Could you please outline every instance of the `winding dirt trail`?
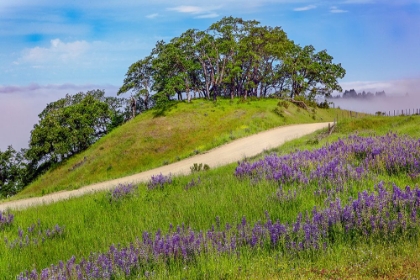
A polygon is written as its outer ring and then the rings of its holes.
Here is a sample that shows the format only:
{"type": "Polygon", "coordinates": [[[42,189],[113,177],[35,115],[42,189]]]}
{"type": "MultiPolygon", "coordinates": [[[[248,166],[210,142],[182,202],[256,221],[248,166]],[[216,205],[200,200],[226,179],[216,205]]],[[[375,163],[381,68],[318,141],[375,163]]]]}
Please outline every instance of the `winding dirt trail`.
{"type": "Polygon", "coordinates": [[[239,161],[245,158],[254,156],[265,150],[277,147],[288,141],[298,138],[324,128],[328,127],[328,122],[324,123],[304,124],[286,126],[280,127],[259,133],[254,135],[239,139],[201,154],[167,165],[163,166],[147,171],[121,178],[94,184],[83,187],[76,190],[57,192],[40,197],[36,197],[6,202],[0,204],[0,211],[4,211],[7,209],[23,209],[43,204],[48,204],[67,199],[98,191],[110,190],[119,184],[135,183],[148,181],[152,175],[160,174],[167,175],[171,174],[176,175],[186,174],[190,173],[190,167],[195,163],[200,163],[207,164],[212,168],[239,161]]]}

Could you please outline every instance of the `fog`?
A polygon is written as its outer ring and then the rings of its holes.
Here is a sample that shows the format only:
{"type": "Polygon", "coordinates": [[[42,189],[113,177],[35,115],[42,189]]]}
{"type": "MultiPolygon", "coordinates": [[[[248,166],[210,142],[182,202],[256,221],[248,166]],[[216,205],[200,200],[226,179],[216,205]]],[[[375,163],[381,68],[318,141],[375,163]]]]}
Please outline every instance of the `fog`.
{"type": "Polygon", "coordinates": [[[367,99],[360,98],[348,98],[330,99],[328,100],[334,103],[333,107],[338,108],[365,113],[374,114],[379,111],[388,114],[394,115],[394,112],[399,115],[402,112],[406,113],[409,109],[411,113],[420,110],[420,96],[387,96],[385,97],[375,97],[367,99]]]}
{"type": "MultiPolygon", "coordinates": [[[[420,110],[420,78],[412,78],[408,79],[383,81],[361,81],[341,83],[343,90],[348,90],[355,89],[358,94],[364,91],[373,93],[381,91],[385,91],[387,97],[376,97],[368,99],[358,98],[348,98],[330,99],[328,100],[334,102],[335,106],[344,109],[373,114],[379,111],[382,112],[393,115],[395,109],[395,113],[408,110],[420,110]]],[[[339,95],[339,93],[335,93],[333,95],[339,95]]]]}

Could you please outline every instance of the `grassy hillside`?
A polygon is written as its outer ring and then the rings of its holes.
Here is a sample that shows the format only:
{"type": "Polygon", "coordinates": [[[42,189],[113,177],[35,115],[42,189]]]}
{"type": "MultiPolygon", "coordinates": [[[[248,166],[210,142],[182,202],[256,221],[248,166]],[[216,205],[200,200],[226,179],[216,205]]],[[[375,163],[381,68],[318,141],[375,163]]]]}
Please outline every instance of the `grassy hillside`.
{"type": "Polygon", "coordinates": [[[307,111],[287,102],[288,106],[278,106],[278,99],[264,99],[245,102],[225,100],[220,100],[216,103],[200,99],[188,103],[182,102],[175,105],[162,116],[157,116],[157,111],[148,111],[138,116],[101,139],[86,151],[77,155],[40,177],[12,199],[16,199],[33,196],[38,196],[57,191],[74,189],[90,184],[133,174],[176,161],[207,150],[239,138],[278,126],[299,123],[321,122],[332,121],[339,113],[340,119],[344,111],[333,109],[319,109],[307,111]]]}
{"type": "MultiPolygon", "coordinates": [[[[106,253],[112,244],[117,248],[110,251],[110,256],[122,248],[135,248],[144,241],[146,231],[153,240],[160,228],[160,235],[171,234],[182,236],[184,227],[189,240],[193,232],[222,238],[225,231],[233,235],[236,230],[240,231],[244,216],[250,245],[259,221],[262,227],[267,221],[267,215],[273,222],[278,221],[294,226],[300,213],[311,215],[314,205],[319,210],[328,209],[335,197],[341,199],[343,206],[347,204],[350,198],[357,199],[359,193],[365,190],[370,193],[379,182],[383,180],[386,191],[391,191],[393,182],[403,190],[406,185],[417,186],[420,178],[412,176],[402,169],[390,174],[381,171],[384,154],[377,163],[380,168],[359,179],[345,182],[346,191],[337,190],[336,196],[329,194],[318,196],[313,193],[322,186],[341,187],[328,181],[320,185],[316,182],[300,183],[291,183],[244,177],[239,179],[235,174],[236,163],[208,171],[175,178],[161,187],[151,188],[142,185],[121,196],[111,192],[100,193],[13,213],[15,217],[13,222],[0,228],[4,242],[0,244],[0,278],[11,279],[22,271],[35,269],[39,272],[54,263],[58,268],[60,259],[67,265],[80,263],[83,258],[97,259],[100,253],[106,253]]],[[[214,243],[214,247],[203,247],[201,254],[193,254],[184,260],[181,248],[178,256],[167,259],[160,257],[157,251],[145,251],[139,254],[151,257],[127,275],[123,272],[117,274],[116,279],[136,279],[141,276],[156,279],[170,278],[175,279],[260,279],[279,278],[283,279],[368,278],[382,278],[389,279],[418,277],[420,273],[419,226],[411,221],[407,227],[394,233],[386,231],[344,234],[341,227],[332,228],[325,248],[313,249],[300,250],[286,249],[281,245],[273,246],[267,241],[254,247],[240,244],[240,239],[226,251],[216,249],[223,244],[214,243]]],[[[313,134],[286,144],[276,150],[285,156],[300,151],[312,151],[353,135],[368,136],[385,135],[390,132],[397,133],[401,137],[408,135],[419,140],[420,134],[418,127],[420,117],[375,117],[342,120],[332,135],[313,134]]],[[[364,153],[356,153],[356,157],[349,160],[357,162],[364,153]]],[[[322,162],[316,161],[312,167],[324,166],[322,162]]],[[[262,155],[248,161],[253,162],[266,156],[262,155]]],[[[304,230],[296,239],[305,238],[304,230]]],[[[115,272],[118,260],[114,258],[115,272]]]]}

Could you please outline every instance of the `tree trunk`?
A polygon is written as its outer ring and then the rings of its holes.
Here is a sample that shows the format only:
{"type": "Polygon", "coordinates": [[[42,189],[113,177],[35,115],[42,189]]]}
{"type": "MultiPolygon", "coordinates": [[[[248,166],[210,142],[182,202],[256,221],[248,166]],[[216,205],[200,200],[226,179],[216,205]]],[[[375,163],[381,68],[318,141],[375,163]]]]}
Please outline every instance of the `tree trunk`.
{"type": "Polygon", "coordinates": [[[186,87],[186,91],[187,101],[189,104],[191,99],[190,94],[189,83],[187,77],[185,80],[186,87]]]}
{"type": "Polygon", "coordinates": [[[213,90],[213,101],[216,101],[217,99],[218,89],[218,85],[214,85],[213,90]]]}

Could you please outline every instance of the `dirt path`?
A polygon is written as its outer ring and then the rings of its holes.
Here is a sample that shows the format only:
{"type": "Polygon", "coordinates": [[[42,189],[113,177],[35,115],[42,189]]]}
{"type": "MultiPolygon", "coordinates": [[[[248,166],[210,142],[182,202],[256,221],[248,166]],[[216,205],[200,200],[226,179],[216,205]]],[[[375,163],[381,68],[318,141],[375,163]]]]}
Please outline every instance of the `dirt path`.
{"type": "Polygon", "coordinates": [[[171,174],[178,175],[190,173],[190,168],[194,163],[198,163],[208,164],[211,168],[239,161],[247,157],[251,157],[256,155],[267,149],[275,148],[290,140],[301,137],[328,126],[328,123],[317,123],[313,124],[303,124],[280,127],[259,133],[248,137],[242,138],[204,153],[182,160],[178,162],[129,176],[104,182],[94,184],[70,191],[63,191],[46,195],[41,197],[37,197],[1,203],[0,206],[0,212],[9,209],[22,209],[42,204],[48,204],[73,197],[81,196],[87,193],[112,189],[119,184],[143,182],[148,181],[152,175],[160,174],[167,175],[171,174]]]}

